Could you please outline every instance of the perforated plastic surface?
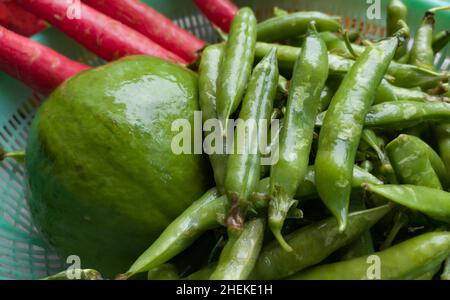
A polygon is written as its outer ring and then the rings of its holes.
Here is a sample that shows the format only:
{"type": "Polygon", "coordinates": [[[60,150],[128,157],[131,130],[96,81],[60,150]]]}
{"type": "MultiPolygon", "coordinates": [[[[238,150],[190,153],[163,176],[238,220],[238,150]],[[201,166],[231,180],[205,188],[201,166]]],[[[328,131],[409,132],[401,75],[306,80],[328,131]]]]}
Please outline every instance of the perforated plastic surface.
{"type": "MultiPolygon", "coordinates": [[[[28,279],[39,278],[59,271],[65,268],[65,262],[58,258],[34,227],[25,199],[25,178],[23,167],[12,160],[0,161],[0,279],[28,279]]],[[[357,29],[370,37],[381,37],[385,35],[384,16],[386,0],[381,0],[381,19],[368,20],[366,12],[370,5],[366,0],[264,0],[249,0],[245,1],[235,1],[239,6],[247,5],[254,8],[259,21],[271,16],[273,6],[278,6],[291,11],[300,10],[320,10],[328,13],[344,16],[343,25],[347,28],[357,29]]],[[[20,150],[25,148],[28,128],[41,99],[24,85],[0,72],[0,146],[8,150],[20,150]]],[[[147,0],[146,2],[159,11],[170,17],[179,25],[189,30],[202,39],[209,42],[216,42],[217,36],[207,20],[190,0],[147,0]]],[[[51,28],[32,38],[47,45],[69,57],[94,66],[103,62],[73,41],[66,37],[56,29],[51,28]]],[[[408,24],[415,25],[419,23],[425,9],[438,6],[450,5],[450,0],[419,1],[405,0],[410,9],[408,24]]],[[[450,69],[450,60],[447,56],[448,46],[436,57],[436,65],[445,70],[450,69]]],[[[450,29],[450,14],[439,19],[436,30],[450,29]]]]}

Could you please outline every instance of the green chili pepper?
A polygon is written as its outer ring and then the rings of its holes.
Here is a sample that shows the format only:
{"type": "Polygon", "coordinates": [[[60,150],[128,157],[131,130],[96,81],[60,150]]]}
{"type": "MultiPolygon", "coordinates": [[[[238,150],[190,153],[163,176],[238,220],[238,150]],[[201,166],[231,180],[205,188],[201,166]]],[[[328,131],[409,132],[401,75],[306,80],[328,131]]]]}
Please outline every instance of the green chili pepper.
{"type": "Polygon", "coordinates": [[[315,162],[316,168],[316,183],[319,194],[322,200],[339,222],[340,230],[344,230],[346,226],[351,187],[352,171],[356,154],[364,123],[364,118],[373,102],[378,87],[395,53],[398,43],[398,37],[387,39],[369,47],[358,59],[344,78],[330,105],[325,117],[319,136],[319,144],[315,162]]]}
{"type": "Polygon", "coordinates": [[[238,237],[230,236],[228,241],[220,256],[219,261],[215,270],[209,278],[213,280],[245,280],[253,269],[261,249],[263,241],[265,224],[265,220],[261,218],[258,218],[245,223],[242,233],[238,237]]]}
{"type": "Polygon", "coordinates": [[[280,279],[284,278],[320,262],[332,253],[343,246],[347,245],[364,232],[370,228],[390,210],[390,206],[383,206],[372,209],[349,214],[348,221],[348,225],[345,231],[341,232],[338,224],[335,218],[330,218],[302,228],[286,236],[286,240],[293,249],[293,252],[286,252],[276,240],[263,247],[254,269],[249,278],[261,280],[280,279]]]}
{"type": "Polygon", "coordinates": [[[308,24],[312,21],[316,22],[316,26],[319,31],[338,31],[340,28],[340,18],[338,17],[330,16],[320,12],[309,11],[307,12],[300,12],[278,16],[259,23],[257,27],[258,35],[257,37],[259,41],[281,41],[296,37],[306,33],[307,32],[308,24]]]}
{"type": "Polygon", "coordinates": [[[409,61],[410,64],[429,69],[433,70],[434,52],[432,47],[434,24],[435,24],[434,13],[427,12],[424,17],[422,23],[417,31],[415,35],[414,42],[412,48],[410,52],[409,61]]]}
{"type": "Polygon", "coordinates": [[[432,41],[432,47],[433,51],[435,54],[437,53],[447,46],[447,45],[450,41],[450,30],[444,30],[434,35],[432,41]]]}
{"type": "Polygon", "coordinates": [[[225,217],[229,207],[229,203],[226,196],[219,197],[219,193],[217,189],[213,188],[206,193],[189,207],[166,228],[160,236],[133,264],[127,272],[119,277],[125,279],[130,277],[138,273],[147,271],[166,262],[187,248],[203,233],[209,229],[215,228],[224,223],[225,217]]]}
{"type": "MultiPolygon", "coordinates": [[[[424,88],[434,87],[442,81],[448,81],[450,75],[446,72],[438,73],[430,70],[407,64],[403,64],[392,61],[387,72],[388,76],[386,78],[389,82],[396,86],[407,88],[425,87],[424,88]]],[[[276,47],[278,51],[278,59],[280,70],[286,77],[291,77],[295,62],[301,52],[301,48],[283,45],[265,43],[261,42],[256,42],[255,58],[260,59],[263,57],[274,47],[276,47]]],[[[341,75],[345,75],[350,69],[354,63],[353,60],[329,53],[329,59],[330,74],[341,75]]]]}
{"type": "Polygon", "coordinates": [[[405,21],[407,20],[408,10],[406,6],[404,5],[402,1],[398,0],[390,0],[387,9],[387,16],[386,23],[387,35],[390,36],[394,34],[396,32],[401,28],[398,22],[401,20],[405,21]]]}
{"type": "Polygon", "coordinates": [[[101,274],[97,271],[92,269],[74,269],[70,270],[67,270],[54,275],[52,275],[42,279],[43,280],[97,280],[101,280],[103,279],[101,274]]]}
{"type": "Polygon", "coordinates": [[[413,279],[435,269],[437,265],[441,263],[450,252],[450,233],[446,232],[430,232],[410,239],[385,250],[380,252],[375,253],[375,256],[365,256],[346,261],[319,266],[293,276],[289,279],[302,280],[347,280],[370,279],[413,279]],[[378,274],[377,269],[378,263],[380,268],[378,274]],[[371,274],[374,278],[368,278],[371,274]]]}
{"type": "Polygon", "coordinates": [[[399,177],[402,183],[424,186],[437,189],[442,189],[442,185],[448,188],[450,181],[444,163],[433,149],[424,142],[418,138],[410,135],[401,134],[387,145],[386,150],[394,166],[395,171],[399,177]]]}
{"type": "MultiPolygon", "coordinates": [[[[216,97],[217,87],[217,82],[220,71],[220,66],[223,50],[223,45],[219,44],[206,47],[202,52],[199,70],[199,102],[202,112],[204,125],[207,120],[216,119],[217,117],[216,97]]],[[[209,155],[210,162],[212,167],[217,188],[223,195],[224,191],[224,185],[227,162],[227,155],[214,153],[209,155]]]]}
{"type": "Polygon", "coordinates": [[[288,101],[279,143],[279,158],[277,162],[271,169],[271,192],[272,198],[269,208],[269,225],[274,235],[283,247],[288,251],[292,250],[286,243],[280,233],[288,212],[297,202],[293,198],[301,179],[305,177],[307,169],[313,136],[315,119],[318,112],[318,107],[322,90],[328,77],[328,55],[326,46],[319,36],[312,22],[303,46],[303,50],[297,61],[291,81],[288,101]]]}
{"type": "Polygon", "coordinates": [[[385,197],[385,198],[414,210],[421,212],[436,220],[450,223],[450,193],[437,189],[422,186],[408,185],[381,185],[365,184],[365,188],[369,191],[381,196],[385,197]]]}
{"type": "MultiPolygon", "coordinates": [[[[371,234],[370,229],[366,231],[346,248],[341,260],[346,260],[361,256],[370,254],[375,251],[371,234]]],[[[356,197],[352,195],[352,198],[350,202],[349,211],[352,212],[365,210],[366,208],[363,197],[360,193],[357,193],[356,197]]]]}
{"type": "Polygon", "coordinates": [[[147,278],[149,280],[177,280],[181,279],[176,268],[175,265],[171,264],[167,263],[169,264],[165,264],[155,267],[148,271],[147,278]]]}
{"type": "Polygon", "coordinates": [[[223,125],[223,131],[226,132],[228,128],[228,120],[230,116],[238,107],[241,101],[250,76],[254,58],[256,38],[256,19],[251,8],[245,7],[239,10],[233,20],[223,56],[217,84],[217,114],[223,125]]]}
{"type": "Polygon", "coordinates": [[[409,101],[398,101],[396,102],[387,102],[375,105],[371,107],[365,119],[365,126],[373,128],[390,128],[401,129],[411,127],[426,121],[442,121],[449,120],[450,116],[450,104],[439,102],[430,102],[424,103],[409,101]]]}
{"type": "Polygon", "coordinates": [[[228,165],[225,183],[225,189],[229,198],[231,203],[231,207],[229,215],[227,219],[227,228],[239,230],[242,229],[247,208],[249,207],[248,198],[255,189],[260,179],[261,153],[258,147],[259,135],[258,128],[264,125],[259,121],[266,121],[266,125],[269,124],[278,82],[278,70],[275,47],[254,69],[243,103],[240,113],[239,118],[245,122],[253,122],[254,126],[246,126],[244,140],[237,140],[239,131],[236,133],[233,145],[234,153],[229,155],[228,165]]]}

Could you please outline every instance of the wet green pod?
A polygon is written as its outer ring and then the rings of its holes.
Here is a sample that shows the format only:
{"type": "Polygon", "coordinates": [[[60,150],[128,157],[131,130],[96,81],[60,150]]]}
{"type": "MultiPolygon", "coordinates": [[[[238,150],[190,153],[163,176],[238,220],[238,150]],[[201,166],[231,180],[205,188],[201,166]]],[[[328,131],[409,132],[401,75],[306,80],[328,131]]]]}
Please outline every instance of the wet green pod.
{"type": "Polygon", "coordinates": [[[290,85],[289,95],[280,135],[278,160],[271,168],[271,199],[268,213],[269,217],[269,226],[273,234],[286,250],[290,252],[290,247],[284,242],[281,231],[289,210],[297,204],[293,198],[301,180],[306,174],[313,137],[315,120],[322,91],[328,76],[328,55],[326,45],[320,37],[313,23],[310,23],[308,33],[303,45],[303,50],[298,58],[290,85]]]}
{"type": "Polygon", "coordinates": [[[436,138],[438,144],[438,148],[440,156],[446,167],[448,176],[450,176],[450,123],[444,123],[440,124],[435,124],[433,127],[433,131],[436,138]]]}
{"type": "Polygon", "coordinates": [[[365,187],[367,190],[392,201],[409,208],[423,213],[436,220],[448,223],[450,223],[450,193],[437,189],[422,186],[410,185],[380,185],[366,184],[365,187]]]}
{"type": "Polygon", "coordinates": [[[335,93],[335,90],[331,85],[327,84],[324,87],[320,96],[320,99],[317,111],[320,112],[321,112],[327,109],[335,93]]]}
{"type": "Polygon", "coordinates": [[[309,11],[304,11],[290,14],[286,14],[266,20],[258,24],[257,29],[258,33],[257,37],[258,41],[274,41],[278,42],[297,37],[306,33],[307,32],[308,24],[312,21],[316,22],[317,31],[330,31],[337,32],[340,28],[340,18],[338,17],[330,16],[321,12],[309,11]]]}
{"type": "Polygon", "coordinates": [[[333,98],[323,121],[323,125],[320,131],[318,146],[315,163],[316,171],[316,183],[320,198],[340,223],[340,229],[345,230],[351,190],[352,171],[356,154],[364,124],[364,119],[374,100],[376,92],[395,53],[399,42],[398,37],[393,37],[368,47],[359,57],[345,76],[338,90],[333,98]]]}
{"type": "Polygon", "coordinates": [[[221,254],[216,268],[209,279],[214,280],[245,280],[253,269],[261,249],[264,238],[265,220],[261,218],[257,218],[245,223],[243,230],[239,236],[230,236],[228,241],[221,254]]]}
{"type": "Polygon", "coordinates": [[[414,38],[414,42],[409,54],[409,63],[416,66],[425,68],[433,70],[434,53],[432,45],[433,41],[433,33],[435,21],[434,17],[434,13],[427,12],[424,17],[422,23],[417,30],[414,38]]]}
{"type": "Polygon", "coordinates": [[[413,279],[436,269],[436,265],[440,264],[450,252],[450,233],[446,232],[433,232],[423,234],[405,241],[380,252],[376,252],[373,256],[364,256],[350,260],[315,267],[288,278],[295,280],[351,280],[374,279],[413,279]]]}
{"type": "Polygon", "coordinates": [[[367,230],[390,211],[390,206],[382,206],[376,208],[353,213],[349,214],[346,230],[342,232],[339,229],[339,225],[335,218],[329,218],[320,222],[304,227],[286,236],[285,238],[289,245],[293,248],[293,252],[286,252],[277,241],[273,241],[265,246],[264,246],[254,269],[249,277],[251,279],[265,280],[280,279],[284,278],[320,262],[336,250],[350,243],[367,230]]]}
{"type": "MultiPolygon", "coordinates": [[[[199,103],[202,111],[203,123],[207,122],[208,120],[217,119],[217,103],[216,99],[217,91],[217,82],[220,71],[220,65],[224,46],[220,44],[206,47],[202,52],[199,70],[198,87],[199,85],[199,103]]],[[[213,170],[216,186],[221,193],[224,193],[224,184],[226,172],[227,160],[227,155],[223,154],[212,153],[208,156],[213,170]]]]}
{"type": "Polygon", "coordinates": [[[259,144],[262,140],[262,135],[264,131],[269,126],[273,104],[276,94],[279,75],[276,56],[276,49],[272,49],[266,57],[254,68],[239,115],[239,119],[242,123],[237,125],[232,147],[233,153],[229,155],[225,184],[225,190],[230,201],[231,207],[227,221],[227,228],[239,230],[242,228],[247,210],[251,204],[249,202],[249,197],[254,191],[260,179],[261,159],[261,148],[259,144]]]}
{"type": "Polygon", "coordinates": [[[438,189],[442,189],[442,185],[447,188],[450,184],[450,180],[444,163],[436,152],[430,146],[420,139],[414,136],[402,134],[388,144],[386,150],[402,183],[425,186],[438,189]]]}
{"type": "Polygon", "coordinates": [[[219,119],[223,125],[223,132],[226,133],[228,126],[228,119],[233,112],[237,109],[244,95],[245,89],[249,80],[254,60],[256,37],[256,19],[252,10],[247,7],[243,7],[239,11],[233,19],[228,39],[226,43],[220,68],[220,72],[217,83],[217,114],[219,119]]]}
{"type": "Polygon", "coordinates": [[[372,104],[377,104],[385,102],[392,102],[397,101],[399,100],[395,92],[394,88],[387,80],[383,79],[381,82],[379,87],[375,96],[374,103],[372,104]]]}
{"type": "MultiPolygon", "coordinates": [[[[398,101],[405,101],[428,102],[442,102],[450,100],[446,97],[431,95],[422,91],[418,89],[414,89],[397,87],[393,85],[389,84],[391,89],[398,101]]],[[[387,101],[381,101],[384,102],[389,102],[387,101]]]]}
{"type": "Polygon", "coordinates": [[[226,196],[221,196],[216,188],[213,188],[190,206],[166,228],[154,243],[143,253],[139,257],[133,264],[126,273],[121,276],[123,279],[131,277],[135,274],[151,270],[153,268],[165,263],[187,248],[203,233],[209,229],[215,228],[223,224],[229,205],[226,196]]]}
{"type": "Polygon", "coordinates": [[[387,72],[387,78],[389,82],[396,86],[406,88],[415,88],[419,87],[423,89],[429,88],[433,88],[441,82],[447,82],[449,79],[449,72],[444,72],[440,73],[426,68],[420,67],[414,65],[398,63],[394,61],[392,61],[389,68],[387,72]]]}
{"type": "Polygon", "coordinates": [[[366,127],[375,128],[379,128],[402,129],[412,127],[420,123],[427,121],[446,121],[450,120],[450,104],[441,102],[429,102],[425,103],[410,101],[399,101],[395,102],[386,102],[372,106],[365,118],[365,122],[364,123],[366,127]]]}

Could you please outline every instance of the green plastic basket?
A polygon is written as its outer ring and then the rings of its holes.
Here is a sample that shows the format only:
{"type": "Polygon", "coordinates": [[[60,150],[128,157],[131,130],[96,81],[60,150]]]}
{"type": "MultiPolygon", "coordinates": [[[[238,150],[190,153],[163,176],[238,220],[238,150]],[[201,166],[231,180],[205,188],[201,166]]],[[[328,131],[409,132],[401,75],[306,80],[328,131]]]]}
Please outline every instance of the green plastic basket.
{"type": "MultiPolygon", "coordinates": [[[[0,163],[0,279],[37,279],[61,271],[67,267],[65,262],[56,256],[34,226],[25,198],[25,179],[23,166],[10,159],[0,163]]],[[[384,35],[385,11],[387,0],[286,0],[245,0],[235,2],[241,6],[247,5],[254,8],[259,21],[271,16],[273,5],[290,10],[320,10],[328,13],[344,16],[343,23],[345,27],[359,30],[371,37],[380,37],[384,35]],[[381,18],[369,20],[366,13],[371,4],[366,2],[381,3],[381,18]]],[[[0,146],[10,151],[24,149],[28,130],[36,109],[42,99],[21,83],[0,72],[0,146]]],[[[179,25],[189,30],[202,39],[209,42],[215,42],[218,38],[210,24],[190,0],[147,0],[146,2],[159,11],[170,17],[179,25]]],[[[103,63],[97,57],[55,29],[51,28],[33,37],[34,40],[49,46],[69,57],[94,66],[103,63]]],[[[425,10],[432,7],[450,5],[450,0],[404,0],[410,9],[408,24],[413,25],[419,24],[425,10]]],[[[450,70],[450,58],[447,54],[449,46],[437,55],[435,63],[441,70],[450,70]]],[[[450,29],[450,14],[442,12],[438,17],[437,30],[450,29]]]]}

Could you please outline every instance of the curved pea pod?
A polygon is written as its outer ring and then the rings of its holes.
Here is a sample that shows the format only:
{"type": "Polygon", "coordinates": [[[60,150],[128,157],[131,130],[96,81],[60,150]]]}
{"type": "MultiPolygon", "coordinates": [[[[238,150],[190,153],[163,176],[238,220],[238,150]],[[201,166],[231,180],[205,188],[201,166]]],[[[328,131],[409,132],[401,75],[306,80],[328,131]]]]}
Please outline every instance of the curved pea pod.
{"type": "Polygon", "coordinates": [[[103,279],[101,274],[97,271],[92,269],[75,269],[71,270],[67,270],[54,275],[49,276],[42,279],[40,280],[75,280],[73,279],[82,280],[101,280],[103,279]]]}
{"type": "Polygon", "coordinates": [[[403,134],[401,134],[387,145],[386,150],[390,158],[394,165],[395,171],[400,178],[402,183],[424,186],[430,187],[431,188],[442,189],[442,185],[448,188],[450,181],[445,165],[437,153],[427,144],[417,137],[403,134]]]}
{"type": "Polygon", "coordinates": [[[233,153],[229,155],[225,185],[225,190],[231,203],[231,207],[227,221],[227,228],[232,229],[241,230],[244,222],[246,212],[249,206],[249,197],[254,191],[260,179],[261,159],[261,152],[259,143],[262,139],[261,135],[265,131],[270,123],[270,119],[277,88],[278,78],[279,76],[276,55],[276,49],[273,49],[255,68],[249,83],[239,116],[239,120],[243,121],[241,128],[245,126],[245,135],[239,134],[240,130],[238,126],[233,143],[233,153]]]}
{"type": "Polygon", "coordinates": [[[434,53],[437,53],[447,46],[447,45],[450,41],[450,30],[445,30],[440,32],[439,32],[433,36],[432,42],[432,46],[434,53]]]}
{"type": "Polygon", "coordinates": [[[224,223],[225,216],[229,207],[228,199],[224,196],[219,197],[220,195],[217,189],[213,188],[206,193],[189,207],[167,227],[155,242],[137,259],[126,273],[119,276],[120,279],[126,279],[138,273],[144,272],[165,263],[178,254],[187,248],[203,233],[207,230],[218,227],[224,223]]]}
{"type": "Polygon", "coordinates": [[[433,131],[436,138],[438,144],[438,148],[440,156],[446,167],[447,173],[449,177],[450,175],[450,123],[443,123],[441,124],[435,124],[433,127],[433,131]]]}
{"type": "Polygon", "coordinates": [[[276,238],[287,251],[291,250],[282,237],[281,230],[290,208],[295,206],[297,202],[293,198],[301,180],[306,174],[313,137],[315,120],[318,110],[322,90],[328,77],[328,57],[327,48],[324,42],[320,37],[313,23],[311,23],[303,45],[303,49],[296,63],[293,76],[291,80],[288,100],[280,135],[279,147],[279,156],[277,162],[271,166],[270,176],[271,180],[271,199],[268,212],[269,218],[269,227],[276,238]]]}
{"type": "Polygon", "coordinates": [[[387,102],[375,105],[370,108],[365,118],[364,126],[372,128],[378,128],[401,129],[412,127],[420,123],[427,121],[450,121],[450,104],[439,102],[429,102],[425,103],[410,101],[398,101],[396,102],[387,102]]]}
{"type": "Polygon", "coordinates": [[[155,267],[148,271],[147,275],[147,279],[150,280],[177,280],[181,279],[176,268],[175,265],[171,264],[167,263],[169,264],[165,264],[155,267]]]}
{"type": "Polygon", "coordinates": [[[374,99],[374,104],[376,104],[384,102],[392,102],[397,101],[399,100],[395,92],[394,87],[386,80],[384,78],[381,82],[374,99]]]}
{"type": "MultiPolygon", "coordinates": [[[[216,99],[217,89],[217,82],[220,71],[220,65],[224,46],[221,44],[208,46],[204,49],[201,55],[201,59],[199,67],[199,75],[198,79],[199,93],[199,103],[202,111],[203,121],[204,125],[208,120],[217,119],[217,113],[216,99]]],[[[224,184],[226,172],[227,160],[227,154],[210,153],[209,158],[213,170],[215,182],[217,187],[221,193],[224,193],[224,184]]]]}
{"type": "Polygon", "coordinates": [[[408,64],[404,64],[392,61],[389,68],[387,72],[387,80],[394,85],[400,87],[409,88],[413,88],[420,87],[424,89],[427,88],[432,88],[441,82],[447,82],[449,79],[449,72],[444,72],[440,73],[429,69],[408,64]]]}
{"type": "Polygon", "coordinates": [[[431,232],[415,237],[391,247],[385,250],[369,256],[364,256],[346,261],[318,266],[288,278],[296,280],[350,280],[373,279],[413,279],[435,269],[437,264],[440,264],[450,252],[450,233],[446,232],[431,232]]]}
{"type": "Polygon", "coordinates": [[[344,78],[338,90],[332,100],[323,122],[319,137],[318,149],[315,162],[316,170],[316,184],[321,199],[339,222],[341,230],[345,230],[351,190],[352,170],[364,123],[364,119],[373,101],[379,85],[382,80],[398,46],[398,37],[387,39],[368,47],[364,53],[360,56],[344,78]]]}
{"type": "Polygon", "coordinates": [[[434,52],[432,47],[433,37],[434,23],[435,25],[434,13],[430,12],[427,12],[424,17],[422,23],[416,32],[413,45],[409,54],[409,63],[417,66],[426,68],[432,70],[434,69],[433,64],[434,56],[434,52]]]}
{"type": "Polygon", "coordinates": [[[400,0],[390,0],[388,4],[387,11],[386,23],[387,35],[390,36],[397,32],[401,27],[398,22],[401,20],[405,21],[407,20],[408,10],[404,3],[400,0]]]}
{"type": "Polygon", "coordinates": [[[245,280],[253,269],[261,249],[264,237],[265,220],[261,218],[257,218],[245,223],[242,233],[238,236],[230,236],[228,241],[221,253],[217,267],[210,277],[211,280],[245,280]]]}
{"type": "Polygon", "coordinates": [[[422,186],[408,185],[381,185],[365,184],[365,188],[369,191],[406,207],[423,213],[433,219],[444,222],[450,223],[450,193],[437,189],[422,186]]]}
{"type": "Polygon", "coordinates": [[[243,96],[250,76],[254,60],[256,37],[256,19],[251,8],[245,7],[239,10],[233,20],[223,56],[217,84],[217,112],[218,118],[222,121],[224,134],[228,127],[228,118],[237,108],[241,102],[243,96]]]}
{"type": "Polygon", "coordinates": [[[311,11],[306,11],[283,15],[269,19],[258,24],[257,29],[258,33],[257,38],[260,41],[281,41],[296,37],[306,33],[307,32],[308,24],[312,21],[316,22],[316,26],[319,31],[338,31],[340,28],[340,18],[338,17],[330,16],[321,12],[311,11]]]}
{"type": "MultiPolygon", "coordinates": [[[[440,96],[431,95],[422,91],[418,89],[414,89],[397,87],[387,82],[390,86],[390,88],[394,94],[398,101],[405,101],[428,102],[443,102],[449,100],[444,97],[440,96]]],[[[389,102],[387,101],[381,101],[384,102],[389,102]]]]}
{"type": "Polygon", "coordinates": [[[339,229],[339,225],[335,218],[329,218],[302,228],[286,236],[286,240],[293,249],[293,252],[286,252],[276,240],[263,247],[258,260],[249,278],[261,280],[281,279],[294,274],[308,267],[320,262],[336,250],[350,243],[367,230],[390,211],[390,206],[379,207],[349,214],[347,227],[342,233],[339,229]]]}

